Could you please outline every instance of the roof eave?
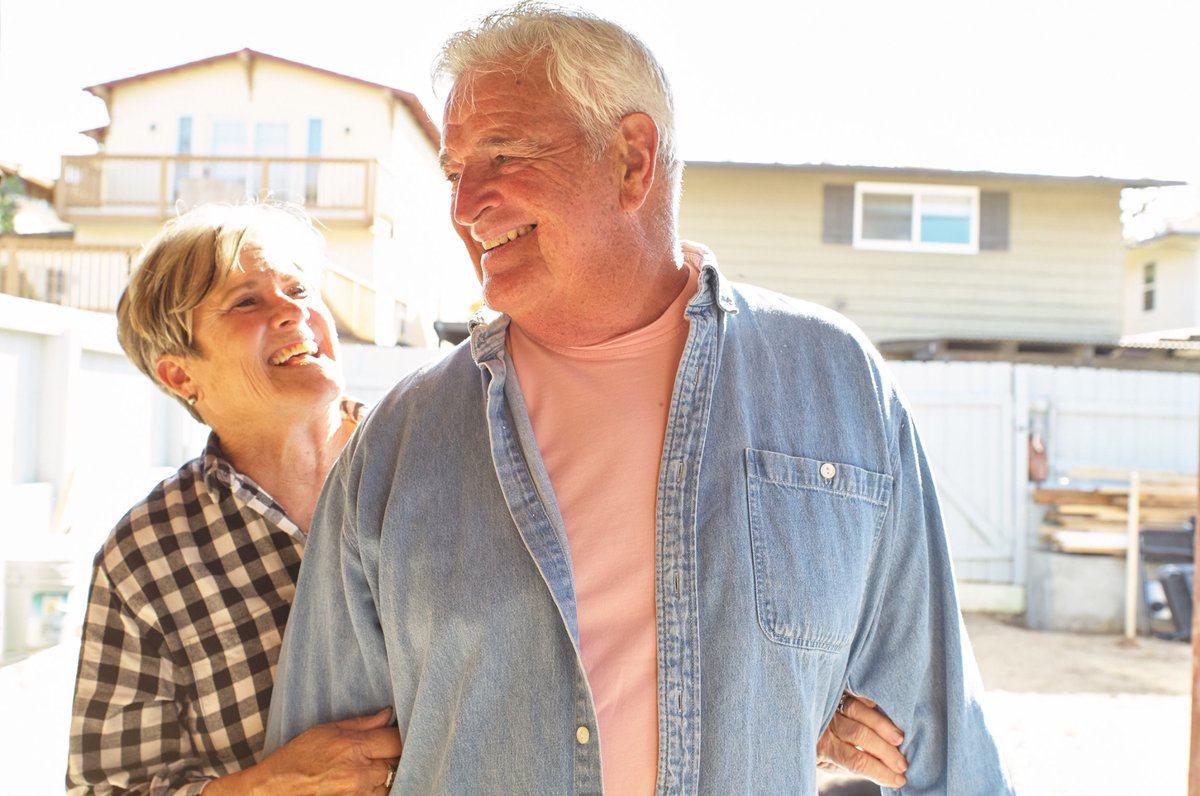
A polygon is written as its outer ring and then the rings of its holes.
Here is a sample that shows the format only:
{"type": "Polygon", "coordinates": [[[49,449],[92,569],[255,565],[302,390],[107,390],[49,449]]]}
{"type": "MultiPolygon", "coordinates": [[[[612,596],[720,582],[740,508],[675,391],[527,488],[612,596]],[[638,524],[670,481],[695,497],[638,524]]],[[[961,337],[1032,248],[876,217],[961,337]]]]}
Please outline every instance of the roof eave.
{"type": "Polygon", "coordinates": [[[1091,175],[1058,175],[978,170],[965,170],[943,169],[909,166],[881,166],[820,163],[771,163],[751,162],[688,160],[686,166],[693,166],[762,169],[780,169],[811,172],[828,172],[861,173],[899,177],[950,177],[960,179],[981,179],[1087,183],[1092,184],[1118,185],[1122,187],[1142,188],[1184,185],[1184,181],[1149,178],[1125,178],[1091,175]]]}

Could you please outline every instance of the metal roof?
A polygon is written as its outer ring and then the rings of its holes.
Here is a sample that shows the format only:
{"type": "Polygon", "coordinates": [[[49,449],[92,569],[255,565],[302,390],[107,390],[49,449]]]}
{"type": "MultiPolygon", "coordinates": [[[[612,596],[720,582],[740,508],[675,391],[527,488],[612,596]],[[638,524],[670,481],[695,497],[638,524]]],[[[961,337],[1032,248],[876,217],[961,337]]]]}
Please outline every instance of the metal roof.
{"type": "Polygon", "coordinates": [[[1086,341],[986,338],[929,337],[912,339],[881,341],[877,346],[886,359],[913,361],[982,361],[1022,363],[1074,367],[1087,367],[1141,370],[1200,372],[1200,340],[1161,340],[1148,342],[1086,341]]]}
{"type": "Polygon", "coordinates": [[[1015,173],[975,170],[960,170],[903,166],[881,166],[817,163],[770,163],[688,160],[685,165],[724,168],[777,169],[811,172],[828,172],[865,173],[874,175],[900,178],[931,177],[978,180],[986,179],[1055,182],[1067,182],[1140,188],[1170,186],[1187,184],[1181,181],[1146,178],[1124,178],[1089,175],[1059,175],[1024,173],[1015,173]]]}

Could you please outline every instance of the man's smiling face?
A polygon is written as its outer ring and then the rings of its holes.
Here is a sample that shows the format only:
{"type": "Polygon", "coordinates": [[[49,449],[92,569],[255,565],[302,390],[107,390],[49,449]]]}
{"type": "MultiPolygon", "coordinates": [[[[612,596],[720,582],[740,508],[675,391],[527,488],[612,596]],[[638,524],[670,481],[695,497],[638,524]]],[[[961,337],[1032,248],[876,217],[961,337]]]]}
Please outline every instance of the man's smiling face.
{"type": "Polygon", "coordinates": [[[452,218],[484,249],[476,264],[488,306],[509,313],[515,320],[530,319],[539,323],[584,306],[605,281],[620,277],[621,264],[612,243],[621,240],[620,169],[609,151],[597,159],[574,118],[565,111],[565,100],[550,85],[540,65],[535,63],[523,75],[501,72],[476,75],[456,87],[447,103],[443,128],[442,165],[452,187],[452,218]]]}

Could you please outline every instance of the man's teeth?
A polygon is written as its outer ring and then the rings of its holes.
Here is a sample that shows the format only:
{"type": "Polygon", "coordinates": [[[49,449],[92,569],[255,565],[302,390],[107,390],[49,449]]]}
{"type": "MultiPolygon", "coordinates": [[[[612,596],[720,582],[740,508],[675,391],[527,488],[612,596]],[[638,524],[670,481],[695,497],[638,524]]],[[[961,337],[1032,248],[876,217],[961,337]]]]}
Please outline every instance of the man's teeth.
{"type": "Polygon", "coordinates": [[[525,225],[516,229],[510,231],[496,238],[490,240],[482,241],[483,250],[490,250],[516,239],[532,231],[534,225],[525,225]]]}
{"type": "Polygon", "coordinates": [[[302,341],[277,351],[270,359],[271,365],[280,365],[286,362],[293,357],[306,354],[311,355],[316,355],[318,350],[314,342],[310,341],[302,341]]]}

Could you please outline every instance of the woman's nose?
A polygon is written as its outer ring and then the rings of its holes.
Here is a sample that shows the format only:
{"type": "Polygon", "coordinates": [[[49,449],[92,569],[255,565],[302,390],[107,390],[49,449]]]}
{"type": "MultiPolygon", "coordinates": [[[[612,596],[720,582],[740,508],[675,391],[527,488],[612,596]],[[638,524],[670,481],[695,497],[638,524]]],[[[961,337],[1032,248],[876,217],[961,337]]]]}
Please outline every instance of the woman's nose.
{"type": "Polygon", "coordinates": [[[277,326],[300,321],[307,313],[306,306],[297,298],[282,292],[277,292],[273,297],[273,321],[277,326]]]}

